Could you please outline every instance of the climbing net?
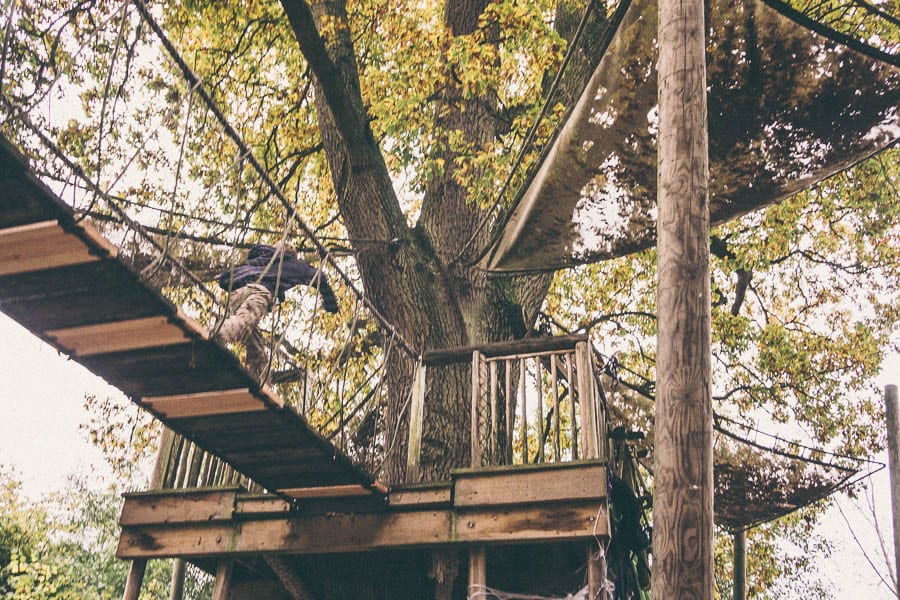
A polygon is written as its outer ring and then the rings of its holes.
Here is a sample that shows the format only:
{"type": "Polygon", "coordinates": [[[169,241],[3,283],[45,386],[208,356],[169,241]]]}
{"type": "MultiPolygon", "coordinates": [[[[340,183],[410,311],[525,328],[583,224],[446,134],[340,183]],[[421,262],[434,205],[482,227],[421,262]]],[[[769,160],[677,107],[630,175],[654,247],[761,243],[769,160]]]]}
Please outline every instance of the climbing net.
{"type": "MultiPolygon", "coordinates": [[[[0,131],[29,157],[34,172],[77,212],[78,218],[101,231],[141,276],[208,328],[225,313],[229,295],[212,284],[216,274],[242,262],[245,251],[257,244],[291,242],[334,288],[340,308],[339,314],[324,313],[316,285],[296,288],[260,322],[258,333],[270,356],[263,377],[329,438],[369,469],[377,468],[386,439],[376,409],[387,393],[384,375],[388,361],[411,361],[415,350],[365,294],[353,254],[368,244],[392,244],[392,240],[350,240],[341,226],[336,208],[323,210],[319,199],[332,193],[325,177],[293,177],[299,172],[319,170],[320,144],[298,149],[283,159],[273,148],[281,139],[251,139],[263,110],[249,99],[234,99],[196,75],[144,1],[78,3],[40,19],[29,17],[17,0],[5,0],[0,53],[0,131]],[[312,225],[303,216],[314,215],[319,223],[312,225]]],[[[295,134],[313,125],[308,111],[298,109],[281,125],[295,134]]],[[[309,107],[309,85],[300,94],[298,106],[309,107]]]]}

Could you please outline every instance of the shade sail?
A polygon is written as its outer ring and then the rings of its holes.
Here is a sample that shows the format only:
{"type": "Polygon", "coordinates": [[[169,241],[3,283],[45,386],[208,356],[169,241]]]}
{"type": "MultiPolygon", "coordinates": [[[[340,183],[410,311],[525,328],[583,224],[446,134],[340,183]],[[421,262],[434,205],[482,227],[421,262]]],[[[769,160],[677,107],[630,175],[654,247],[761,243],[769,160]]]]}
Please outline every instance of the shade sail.
{"type": "MultiPolygon", "coordinates": [[[[787,197],[900,140],[900,69],[895,56],[886,51],[864,53],[865,44],[855,43],[856,51],[839,42],[841,35],[824,26],[816,33],[759,0],[709,0],[707,40],[710,190],[710,214],[716,224],[787,197]]],[[[656,185],[657,75],[655,70],[656,4],[648,0],[633,0],[584,92],[558,132],[548,152],[517,197],[500,232],[484,252],[479,266],[490,271],[544,271],[621,256],[652,245],[655,241],[656,185]]]]}

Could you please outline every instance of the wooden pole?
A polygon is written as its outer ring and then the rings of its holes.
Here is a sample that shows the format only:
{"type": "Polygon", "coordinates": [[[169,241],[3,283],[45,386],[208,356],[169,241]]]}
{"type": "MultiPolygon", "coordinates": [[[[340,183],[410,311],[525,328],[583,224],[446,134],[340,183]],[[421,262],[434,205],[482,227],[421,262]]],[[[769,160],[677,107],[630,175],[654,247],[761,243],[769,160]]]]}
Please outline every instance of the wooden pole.
{"type": "Polygon", "coordinates": [[[224,559],[219,562],[215,579],[212,600],[228,600],[229,590],[231,586],[231,578],[233,571],[234,561],[231,559],[224,559]]]}
{"type": "Polygon", "coordinates": [[[420,361],[416,369],[413,385],[410,409],[409,433],[407,466],[406,483],[418,483],[420,479],[420,466],[421,446],[423,426],[426,379],[426,366],[420,361]]]}
{"type": "Polygon", "coordinates": [[[474,547],[469,550],[469,570],[467,598],[474,599],[487,599],[486,590],[486,552],[485,547],[481,547],[474,547]]]}
{"type": "MultiPolygon", "coordinates": [[[[900,582],[900,410],[898,410],[898,389],[896,385],[885,385],[884,396],[887,434],[893,523],[895,566],[895,582],[900,582]]],[[[900,584],[895,584],[897,597],[900,598],[900,584]]]]}
{"type": "Polygon", "coordinates": [[[733,541],[734,545],[733,550],[733,600],[746,600],[746,530],[740,530],[733,533],[733,541]]]}
{"type": "Polygon", "coordinates": [[[712,600],[714,588],[713,562],[714,556],[710,308],[708,170],[704,1],[700,0],[659,0],[658,27],[659,52],[658,73],[659,125],[658,148],[658,304],[657,395],[655,421],[654,519],[652,585],[653,598],[690,598],[694,600],[712,600]]]}
{"type": "Polygon", "coordinates": [[[170,584],[169,600],[183,600],[186,571],[186,561],[183,559],[177,558],[173,560],[172,572],[170,584]]]}
{"type": "Polygon", "coordinates": [[[606,596],[603,593],[605,587],[607,570],[606,559],[602,549],[594,542],[589,542],[587,548],[587,573],[588,595],[588,600],[605,600],[606,596]]]}
{"type": "Polygon", "coordinates": [[[125,588],[123,595],[123,600],[138,600],[146,569],[147,559],[136,559],[130,562],[125,588]]]}

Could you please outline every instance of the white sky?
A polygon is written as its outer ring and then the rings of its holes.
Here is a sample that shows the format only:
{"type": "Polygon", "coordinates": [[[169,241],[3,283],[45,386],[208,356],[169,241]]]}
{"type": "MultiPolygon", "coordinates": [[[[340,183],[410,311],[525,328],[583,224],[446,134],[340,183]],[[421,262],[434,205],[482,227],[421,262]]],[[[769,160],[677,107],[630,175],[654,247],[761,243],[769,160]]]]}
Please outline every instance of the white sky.
{"type": "MultiPolygon", "coordinates": [[[[85,392],[127,401],[122,394],[78,365],[66,359],[5,316],[0,314],[0,428],[0,465],[14,467],[23,482],[24,493],[35,500],[48,492],[62,490],[68,475],[75,472],[94,474],[98,481],[109,478],[110,473],[97,449],[92,446],[78,426],[88,420],[82,404],[85,392]]],[[[831,509],[819,529],[837,544],[835,556],[820,565],[820,570],[835,588],[836,598],[865,598],[869,600],[889,600],[894,598],[878,579],[855,543],[838,511],[831,509]]],[[[877,549],[876,537],[864,514],[843,496],[841,505],[876,564],[884,570],[884,561],[877,549]]],[[[873,477],[879,521],[884,528],[889,552],[891,548],[889,490],[887,469],[873,477]]],[[[876,382],[881,387],[888,383],[900,383],[900,356],[893,356],[876,382]]]]}

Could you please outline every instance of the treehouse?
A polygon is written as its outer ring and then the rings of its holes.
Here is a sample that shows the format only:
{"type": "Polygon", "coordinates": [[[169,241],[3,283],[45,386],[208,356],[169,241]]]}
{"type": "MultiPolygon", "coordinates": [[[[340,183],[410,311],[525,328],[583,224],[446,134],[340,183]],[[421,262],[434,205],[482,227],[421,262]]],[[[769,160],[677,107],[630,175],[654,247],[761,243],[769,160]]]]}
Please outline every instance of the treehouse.
{"type": "MultiPolygon", "coordinates": [[[[253,598],[493,598],[512,594],[596,598],[604,591],[634,599],[647,589],[648,510],[653,502],[641,479],[653,432],[634,431],[627,407],[652,398],[647,389],[617,381],[612,361],[598,352],[587,333],[532,337],[505,343],[434,349],[413,349],[362,295],[302,221],[295,223],[354,298],[352,323],[343,329],[302,302],[294,306],[309,328],[301,348],[276,333],[292,325],[271,315],[270,365],[261,381],[243,369],[239,346],[225,346],[207,333],[224,304],[170,249],[187,236],[160,239],[23,118],[23,130],[83,187],[74,208],[34,174],[33,165],[5,139],[0,144],[0,310],[114,386],[165,425],[149,489],[125,496],[118,556],[131,562],[125,599],[137,599],[147,560],[176,559],[215,576],[214,600],[253,598]],[[444,435],[464,439],[467,454],[439,473],[428,470],[444,435]],[[413,384],[401,389],[379,378],[388,361],[401,362],[413,384]],[[462,412],[435,415],[436,400],[451,393],[464,399],[462,412]],[[386,458],[399,454],[404,471],[384,478],[386,458]],[[382,411],[394,411],[396,431],[373,425],[382,411]],[[362,347],[381,364],[354,365],[362,347]],[[107,212],[94,210],[99,197],[107,212]]],[[[897,55],[843,30],[825,2],[802,13],[779,1],[733,3],[714,0],[710,7],[711,205],[713,220],[725,220],[778,200],[894,143],[900,136],[897,55]],[[784,76],[795,63],[819,66],[804,81],[784,76]]],[[[482,267],[493,272],[537,272],[618,256],[651,244],[655,215],[655,6],[636,0],[592,16],[608,31],[586,89],[553,139],[482,255],[482,267]]],[[[793,444],[716,415],[716,521],[730,531],[741,531],[826,496],[858,475],[860,462],[793,444]]],[[[297,214],[218,110],[211,110],[271,197],[283,201],[288,220],[297,214]]],[[[895,26],[897,20],[859,2],[865,18],[895,26]]],[[[204,87],[175,54],[191,93],[204,87]]]]}

